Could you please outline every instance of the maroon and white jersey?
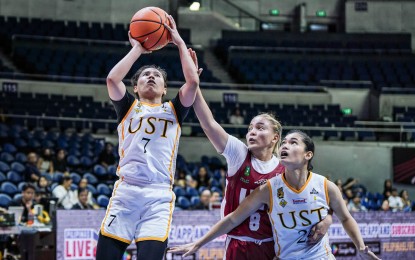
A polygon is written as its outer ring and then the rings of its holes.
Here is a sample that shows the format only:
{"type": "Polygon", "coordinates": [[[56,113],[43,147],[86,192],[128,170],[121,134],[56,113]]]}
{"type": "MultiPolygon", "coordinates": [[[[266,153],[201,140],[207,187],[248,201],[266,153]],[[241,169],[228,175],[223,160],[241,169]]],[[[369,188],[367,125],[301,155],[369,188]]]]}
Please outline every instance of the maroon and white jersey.
{"type": "MultiPolygon", "coordinates": [[[[247,148],[245,144],[233,137],[229,136],[227,147],[225,149],[224,154],[228,162],[232,164],[232,160],[235,156],[230,156],[230,154],[238,154],[236,157],[242,158],[241,156],[244,152],[246,155],[244,161],[238,163],[239,168],[233,175],[232,172],[232,167],[229,167],[231,174],[228,173],[226,191],[223,206],[223,212],[225,216],[234,211],[245,198],[255,189],[261,185],[266,183],[268,179],[269,179],[284,172],[284,167],[280,164],[278,159],[274,157],[268,162],[258,162],[259,160],[254,158],[247,148]],[[241,143],[245,146],[246,151],[241,153],[241,143]],[[257,163],[269,164],[264,167],[259,167],[257,163]],[[257,171],[256,168],[261,168],[262,172],[257,171]],[[264,168],[268,170],[264,173],[264,168]],[[257,160],[254,164],[253,160],[257,160]],[[238,150],[233,150],[238,147],[238,150]]],[[[259,240],[270,238],[273,236],[271,225],[267,211],[266,205],[263,205],[258,211],[253,214],[241,224],[228,233],[228,235],[259,240]]],[[[233,164],[235,166],[235,159],[233,164]]]]}

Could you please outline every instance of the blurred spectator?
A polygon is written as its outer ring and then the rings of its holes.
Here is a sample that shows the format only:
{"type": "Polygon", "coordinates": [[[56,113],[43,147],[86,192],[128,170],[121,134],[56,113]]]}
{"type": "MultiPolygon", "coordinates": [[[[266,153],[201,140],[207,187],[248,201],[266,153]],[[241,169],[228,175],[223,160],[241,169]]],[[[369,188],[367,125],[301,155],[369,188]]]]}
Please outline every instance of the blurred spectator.
{"type": "Polygon", "coordinates": [[[382,203],[381,208],[382,211],[388,211],[390,210],[389,203],[388,199],[386,198],[385,198],[382,203]]]}
{"type": "Polygon", "coordinates": [[[195,181],[191,175],[186,175],[186,186],[194,188],[197,188],[197,183],[198,185],[197,181],[195,181]]]}
{"type": "Polygon", "coordinates": [[[109,142],[106,142],[104,150],[101,152],[98,159],[98,163],[106,167],[106,168],[110,165],[115,165],[116,161],[116,158],[113,151],[113,144],[109,142]]]}
{"type": "Polygon", "coordinates": [[[390,210],[394,211],[392,212],[402,211],[404,205],[402,200],[400,196],[399,198],[398,192],[396,188],[392,188],[392,192],[388,199],[390,210]]]}
{"type": "Polygon", "coordinates": [[[43,153],[39,158],[37,162],[37,166],[41,173],[54,173],[54,167],[52,157],[52,153],[50,149],[49,148],[45,148],[43,151],[43,153]]]}
{"type": "Polygon", "coordinates": [[[198,173],[196,176],[195,181],[197,182],[197,186],[198,190],[200,187],[209,187],[210,185],[210,178],[208,174],[207,169],[203,166],[202,165],[199,169],[198,173]]]}
{"type": "Polygon", "coordinates": [[[58,172],[64,173],[69,172],[68,169],[66,158],[66,151],[63,149],[59,149],[56,154],[56,156],[53,162],[54,169],[57,173],[58,172]]]}
{"type": "Polygon", "coordinates": [[[402,200],[403,204],[403,210],[404,212],[408,212],[412,211],[412,203],[410,199],[409,200],[409,195],[407,190],[403,190],[400,192],[400,196],[402,200]]]}
{"type": "Polygon", "coordinates": [[[343,184],[341,179],[338,179],[334,182],[339,189],[342,195],[343,200],[345,201],[345,202],[347,206],[349,201],[348,198],[346,196],[344,191],[343,188],[342,184],[343,184]]]}
{"type": "Polygon", "coordinates": [[[185,188],[186,186],[186,173],[185,171],[181,169],[178,169],[176,170],[177,176],[175,179],[175,186],[179,186],[185,188]]]}
{"type": "Polygon", "coordinates": [[[78,199],[74,191],[71,190],[72,178],[69,176],[63,176],[62,180],[61,181],[62,183],[56,187],[55,188],[52,192],[54,197],[58,198],[58,200],[57,204],[58,208],[71,209],[78,201],[78,199]]]}
{"type": "Polygon", "coordinates": [[[349,188],[345,190],[344,195],[346,201],[347,199],[347,203],[345,204],[347,204],[351,201],[353,200],[354,196],[352,189],[349,188]]]}
{"type": "Polygon", "coordinates": [[[340,179],[338,179],[334,182],[341,192],[343,193],[342,180],[340,179]]]}
{"type": "Polygon", "coordinates": [[[41,173],[37,167],[37,165],[38,157],[36,153],[32,152],[30,152],[27,157],[26,169],[25,174],[25,181],[27,182],[36,183],[39,179],[41,175],[41,173]]]}
{"type": "MultiPolygon", "coordinates": [[[[79,199],[79,195],[78,193],[81,188],[83,189],[87,189],[88,184],[88,180],[86,178],[82,178],[78,184],[78,189],[74,191],[77,198],[78,197],[79,199]]],[[[95,209],[99,209],[101,207],[95,203],[94,202],[92,198],[93,197],[91,192],[88,192],[88,196],[87,201],[88,204],[93,206],[95,209]]]]}
{"type": "Polygon", "coordinates": [[[216,192],[212,192],[211,199],[210,198],[211,203],[219,203],[217,202],[221,203],[221,197],[219,192],[215,191],[216,192]]]}
{"type": "Polygon", "coordinates": [[[356,178],[349,178],[342,187],[342,188],[345,192],[347,189],[351,189],[354,194],[358,193],[361,194],[365,194],[367,190],[365,186],[359,183],[359,180],[356,178]]]}
{"type": "Polygon", "coordinates": [[[79,188],[77,191],[78,198],[78,202],[71,208],[74,209],[79,209],[83,210],[88,209],[94,209],[93,205],[89,203],[88,202],[88,197],[90,193],[88,189],[84,188],[79,188]]]}
{"type": "Polygon", "coordinates": [[[220,209],[221,207],[221,198],[220,193],[215,191],[214,193],[213,191],[210,199],[210,209],[220,209]]]}
{"type": "Polygon", "coordinates": [[[193,207],[193,209],[200,210],[209,210],[210,208],[211,191],[207,189],[205,191],[204,189],[200,195],[200,200],[199,204],[193,207]]]}
{"type": "Polygon", "coordinates": [[[388,198],[392,192],[392,181],[390,179],[386,179],[384,183],[383,184],[383,197],[388,198]]]}
{"type": "Polygon", "coordinates": [[[225,191],[226,183],[226,179],[227,169],[223,166],[222,165],[219,169],[220,173],[220,181],[219,179],[221,190],[224,191],[225,191]]]}
{"type": "Polygon", "coordinates": [[[10,204],[10,206],[23,206],[24,210],[22,215],[21,220],[22,223],[26,223],[28,219],[29,213],[33,208],[35,203],[35,201],[34,201],[36,189],[34,185],[30,183],[27,183],[23,186],[22,191],[22,195],[21,199],[17,200],[13,200],[10,204]]]}
{"type": "Polygon", "coordinates": [[[392,181],[390,179],[386,179],[384,182],[384,189],[383,194],[385,198],[388,198],[390,195],[392,191],[392,181]]]}
{"type": "Polygon", "coordinates": [[[229,119],[229,123],[235,125],[243,125],[244,123],[244,118],[242,116],[239,108],[235,108],[232,113],[229,119]]]}
{"type": "Polygon", "coordinates": [[[48,181],[45,176],[41,176],[36,184],[37,192],[45,195],[45,197],[50,197],[51,195],[51,189],[48,181]]]}
{"type": "Polygon", "coordinates": [[[350,200],[347,206],[348,210],[351,212],[366,212],[367,210],[367,208],[361,204],[361,199],[359,195],[355,195],[352,200],[350,200]]]}

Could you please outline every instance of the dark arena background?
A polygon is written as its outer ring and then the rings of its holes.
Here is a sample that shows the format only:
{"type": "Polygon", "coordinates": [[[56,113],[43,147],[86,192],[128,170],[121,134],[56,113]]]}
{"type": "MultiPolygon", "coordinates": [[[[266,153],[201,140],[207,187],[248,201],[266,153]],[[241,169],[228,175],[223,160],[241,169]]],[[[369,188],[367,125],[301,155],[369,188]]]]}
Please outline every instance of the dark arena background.
{"type": "MultiPolygon", "coordinates": [[[[367,245],[382,259],[415,259],[415,58],[415,1],[294,0],[207,0],[197,1],[175,0],[0,0],[0,208],[0,259],[94,259],[99,229],[117,176],[118,144],[116,114],[108,97],[106,78],[110,70],[131,48],[127,35],[130,20],[136,11],[147,6],[157,6],[172,15],[186,44],[197,52],[202,73],[200,87],[216,120],[231,134],[244,141],[250,119],[260,112],[273,112],[282,123],[284,130],[301,129],[310,135],[317,144],[313,171],[326,176],[343,189],[346,204],[360,199],[359,210],[351,209],[367,245]],[[88,189],[93,210],[57,209],[53,191],[66,176],[72,177],[71,190],[76,191],[81,184],[88,189]],[[19,220],[23,208],[18,206],[27,190],[27,171],[36,166],[46,181],[42,187],[35,183],[34,207],[25,222],[19,220]],[[388,204],[395,188],[405,206],[396,208],[388,204]]],[[[176,194],[175,208],[168,246],[192,242],[201,237],[220,219],[220,203],[223,197],[225,158],[217,153],[203,132],[192,109],[182,127],[182,135],[176,166],[176,180],[173,189],[176,194]],[[193,185],[202,175],[208,178],[207,186],[193,185]]],[[[184,80],[177,47],[170,44],[162,49],[139,58],[126,78],[144,64],[158,64],[167,71],[169,87],[165,99],[172,99],[184,80]]],[[[356,259],[356,249],[335,216],[328,233],[332,251],[337,259],[356,259]]],[[[192,259],[223,259],[225,237],[220,237],[201,249],[192,259]]],[[[127,249],[123,259],[135,259],[135,245],[127,249]]],[[[180,255],[167,254],[165,259],[181,259],[180,255]]]]}

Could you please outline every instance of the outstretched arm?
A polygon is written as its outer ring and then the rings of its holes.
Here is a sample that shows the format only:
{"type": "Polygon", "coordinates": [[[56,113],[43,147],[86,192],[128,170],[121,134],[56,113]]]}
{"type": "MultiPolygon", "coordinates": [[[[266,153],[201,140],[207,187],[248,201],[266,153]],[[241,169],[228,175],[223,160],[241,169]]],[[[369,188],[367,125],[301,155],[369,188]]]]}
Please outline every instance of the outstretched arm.
{"type": "Polygon", "coordinates": [[[268,185],[265,184],[255,189],[253,193],[244,199],[242,203],[238,207],[236,210],[228,215],[212,227],[210,231],[200,239],[196,242],[178,247],[174,247],[169,250],[169,252],[176,253],[184,253],[183,256],[184,257],[194,253],[201,247],[212,240],[222,235],[227,233],[237,226],[257,210],[264,204],[269,204],[269,190],[268,185]]]}
{"type": "Polygon", "coordinates": [[[359,255],[364,259],[378,259],[374,253],[370,251],[367,246],[365,246],[364,242],[357,223],[351,215],[346,206],[342,198],[340,191],[336,185],[332,182],[328,180],[328,192],[330,200],[329,206],[334,212],[342,224],[346,232],[352,240],[358,250],[359,255]]]}
{"type": "Polygon", "coordinates": [[[133,65],[136,60],[144,53],[150,53],[142,47],[140,43],[131,37],[130,33],[128,33],[129,40],[131,45],[132,45],[132,49],[128,52],[126,56],[114,66],[108,75],[106,79],[109,96],[112,100],[117,101],[121,100],[124,95],[125,95],[126,89],[125,85],[122,81],[125,77],[133,65]]]}
{"type": "Polygon", "coordinates": [[[329,228],[332,223],[332,214],[333,214],[332,210],[329,210],[329,212],[325,218],[324,219],[313,226],[308,236],[308,238],[307,242],[310,244],[314,244],[316,243],[324,237],[327,232],[329,228]]]}
{"type": "Polygon", "coordinates": [[[185,84],[180,88],[179,93],[180,101],[184,107],[190,107],[194,103],[196,92],[199,87],[199,78],[197,69],[191,57],[184,41],[179,34],[177,30],[176,23],[171,15],[169,15],[168,18],[170,22],[170,27],[166,22],[165,26],[169,31],[171,35],[172,42],[178,47],[182,68],[183,73],[185,78],[185,84]]]}
{"type": "MultiPolygon", "coordinates": [[[[206,135],[217,151],[219,153],[223,153],[227,143],[228,139],[228,134],[219,124],[214,118],[212,113],[203,96],[200,88],[198,88],[193,106],[196,116],[197,116],[202,128],[206,135]]],[[[189,50],[193,61],[196,66],[199,75],[201,74],[203,69],[198,69],[198,62],[197,57],[195,51],[189,50]]]]}

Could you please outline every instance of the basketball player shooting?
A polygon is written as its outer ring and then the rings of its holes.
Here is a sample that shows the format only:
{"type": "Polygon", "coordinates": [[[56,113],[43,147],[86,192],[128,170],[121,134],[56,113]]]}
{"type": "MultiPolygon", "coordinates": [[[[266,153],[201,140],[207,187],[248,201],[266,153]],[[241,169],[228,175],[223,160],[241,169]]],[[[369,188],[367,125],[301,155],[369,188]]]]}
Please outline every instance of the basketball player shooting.
{"type": "Polygon", "coordinates": [[[128,245],[135,241],[137,248],[137,259],[162,259],[167,245],[174,207],[175,196],[172,190],[175,171],[175,166],[182,123],[194,101],[199,82],[197,71],[185,43],[177,31],[176,25],[172,17],[168,16],[170,25],[164,24],[171,36],[171,40],[179,49],[181,63],[185,81],[175,98],[167,102],[161,102],[167,91],[167,76],[165,71],[159,67],[154,65],[141,67],[132,78],[133,91],[136,97],[129,93],[122,81],[138,58],[145,53],[150,53],[140,43],[129,35],[129,40],[132,47],[122,60],[117,63],[110,72],[107,78],[107,85],[109,96],[115,108],[117,115],[120,159],[117,173],[119,179],[114,186],[114,190],[101,226],[96,255],[96,260],[113,259],[121,259],[128,245]]]}

